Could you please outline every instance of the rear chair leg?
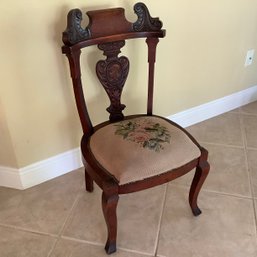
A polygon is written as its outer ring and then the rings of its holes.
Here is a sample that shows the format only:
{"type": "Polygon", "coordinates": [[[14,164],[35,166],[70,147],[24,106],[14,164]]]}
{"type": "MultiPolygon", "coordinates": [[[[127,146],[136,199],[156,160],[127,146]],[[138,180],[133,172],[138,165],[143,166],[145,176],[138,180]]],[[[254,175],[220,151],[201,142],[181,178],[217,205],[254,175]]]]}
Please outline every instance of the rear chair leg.
{"type": "Polygon", "coordinates": [[[191,207],[192,211],[195,216],[197,216],[201,214],[201,211],[198,206],[197,203],[198,196],[204,182],[209,172],[210,166],[208,162],[207,161],[208,153],[206,149],[202,148],[201,150],[202,152],[200,159],[199,164],[196,168],[196,170],[191,186],[189,196],[189,203],[191,207]]]}
{"type": "Polygon", "coordinates": [[[85,168],[85,178],[86,190],[89,192],[93,192],[94,187],[93,184],[93,180],[90,176],[86,170],[85,168]]]}
{"type": "Polygon", "coordinates": [[[103,191],[102,196],[102,207],[107,227],[108,235],[107,241],[105,247],[106,253],[109,254],[116,252],[116,248],[117,228],[117,218],[116,211],[119,197],[117,193],[113,194],[108,194],[107,192],[103,191]]]}

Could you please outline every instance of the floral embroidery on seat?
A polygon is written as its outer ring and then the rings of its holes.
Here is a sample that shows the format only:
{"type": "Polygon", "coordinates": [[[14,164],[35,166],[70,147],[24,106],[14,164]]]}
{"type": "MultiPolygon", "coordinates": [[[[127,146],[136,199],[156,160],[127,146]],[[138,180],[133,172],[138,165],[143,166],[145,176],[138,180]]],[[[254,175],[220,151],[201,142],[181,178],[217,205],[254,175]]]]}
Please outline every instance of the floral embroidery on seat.
{"type": "Polygon", "coordinates": [[[120,122],[114,125],[116,128],[115,134],[123,137],[124,139],[135,142],[144,148],[158,152],[164,149],[164,143],[170,143],[170,133],[168,129],[158,123],[154,122],[149,119],[145,118],[138,119],[125,121],[120,122]]]}

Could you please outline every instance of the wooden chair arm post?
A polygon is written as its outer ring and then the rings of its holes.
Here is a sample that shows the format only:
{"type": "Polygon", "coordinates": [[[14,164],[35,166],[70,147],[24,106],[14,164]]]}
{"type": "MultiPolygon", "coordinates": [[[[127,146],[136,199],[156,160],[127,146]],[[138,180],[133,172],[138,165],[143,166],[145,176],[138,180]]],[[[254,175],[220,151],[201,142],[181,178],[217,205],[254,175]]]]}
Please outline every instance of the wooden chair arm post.
{"type": "Polygon", "coordinates": [[[67,51],[65,52],[67,57],[69,61],[72,80],[73,84],[73,88],[75,96],[76,103],[80,119],[82,125],[83,133],[87,135],[91,135],[93,131],[93,127],[90,119],[88,113],[85,101],[84,96],[81,78],[80,63],[80,58],[81,50],[79,49],[75,51],[67,51]]]}
{"type": "Polygon", "coordinates": [[[147,37],[146,42],[148,46],[148,59],[149,67],[148,86],[148,91],[147,110],[147,115],[152,115],[153,103],[153,99],[154,81],[154,68],[156,56],[156,48],[159,41],[159,39],[157,38],[148,38],[147,37]]]}

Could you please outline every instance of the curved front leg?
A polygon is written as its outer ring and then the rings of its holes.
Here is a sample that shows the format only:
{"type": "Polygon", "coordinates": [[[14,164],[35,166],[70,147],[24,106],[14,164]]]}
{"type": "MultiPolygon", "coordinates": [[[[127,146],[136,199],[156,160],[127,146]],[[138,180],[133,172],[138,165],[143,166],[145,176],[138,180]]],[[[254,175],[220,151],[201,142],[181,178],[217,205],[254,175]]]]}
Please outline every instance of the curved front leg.
{"type": "Polygon", "coordinates": [[[207,161],[208,155],[208,151],[205,149],[203,148],[201,149],[202,153],[200,158],[199,165],[196,167],[196,171],[191,185],[189,196],[189,201],[192,211],[195,216],[197,216],[201,214],[201,211],[198,206],[197,203],[198,196],[204,182],[209,172],[210,166],[208,162],[207,161]]]}
{"type": "Polygon", "coordinates": [[[108,235],[107,241],[105,247],[106,253],[109,254],[116,252],[116,248],[117,228],[117,216],[116,211],[119,197],[118,193],[111,193],[107,191],[103,191],[102,196],[102,207],[107,227],[108,235]]]}

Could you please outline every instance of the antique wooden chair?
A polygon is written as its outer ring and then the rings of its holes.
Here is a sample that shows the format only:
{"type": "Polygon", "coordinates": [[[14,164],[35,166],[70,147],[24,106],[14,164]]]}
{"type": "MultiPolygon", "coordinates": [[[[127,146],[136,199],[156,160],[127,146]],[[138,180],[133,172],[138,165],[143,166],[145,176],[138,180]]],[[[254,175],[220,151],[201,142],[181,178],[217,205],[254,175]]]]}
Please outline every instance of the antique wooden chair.
{"type": "Polygon", "coordinates": [[[81,147],[85,171],[86,191],[93,192],[93,180],[103,190],[102,197],[102,207],[107,226],[108,236],[105,248],[106,252],[110,254],[116,251],[117,220],[116,211],[119,195],[138,191],[166,183],[179,177],[196,168],[189,195],[189,202],[194,216],[198,216],[201,212],[197,205],[197,197],[204,181],[209,171],[209,165],[207,161],[208,152],[201,146],[197,142],[188,132],[170,120],[152,114],[155,54],[158,41],[165,36],[165,30],[162,30],[162,22],[157,18],[152,18],[146,6],[142,3],[138,3],[133,7],[138,19],[133,23],[126,20],[123,8],[106,9],[86,12],[89,17],[89,25],[85,28],[81,28],[82,12],[78,9],[74,9],[69,12],[67,28],[63,33],[63,43],[62,51],[68,57],[77,107],[84,134],[81,141],[81,147]],[[129,60],[125,56],[118,57],[120,50],[125,44],[125,40],[145,37],[148,48],[148,59],[149,67],[147,113],[143,115],[124,116],[122,111],[126,106],[120,102],[122,90],[129,72],[129,60]],[[106,109],[110,113],[109,120],[93,127],[88,113],[84,98],[81,78],[80,59],[81,49],[96,44],[107,58],[96,63],[96,73],[110,100],[110,106],[106,109]]]}

